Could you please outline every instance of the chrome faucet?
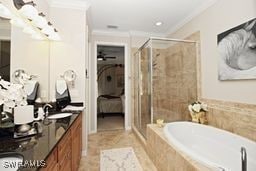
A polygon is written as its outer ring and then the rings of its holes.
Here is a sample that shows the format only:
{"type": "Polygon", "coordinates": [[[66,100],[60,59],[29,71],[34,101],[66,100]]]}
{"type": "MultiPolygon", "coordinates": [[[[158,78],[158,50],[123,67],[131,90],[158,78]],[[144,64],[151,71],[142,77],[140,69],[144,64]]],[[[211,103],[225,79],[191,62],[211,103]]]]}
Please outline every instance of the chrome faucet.
{"type": "Polygon", "coordinates": [[[45,116],[47,117],[49,113],[49,108],[53,108],[53,106],[47,103],[47,105],[46,103],[43,107],[44,113],[45,111],[45,116]]]}
{"type": "Polygon", "coordinates": [[[247,157],[246,148],[245,147],[241,147],[241,157],[242,167],[242,171],[247,171],[247,157]]]}

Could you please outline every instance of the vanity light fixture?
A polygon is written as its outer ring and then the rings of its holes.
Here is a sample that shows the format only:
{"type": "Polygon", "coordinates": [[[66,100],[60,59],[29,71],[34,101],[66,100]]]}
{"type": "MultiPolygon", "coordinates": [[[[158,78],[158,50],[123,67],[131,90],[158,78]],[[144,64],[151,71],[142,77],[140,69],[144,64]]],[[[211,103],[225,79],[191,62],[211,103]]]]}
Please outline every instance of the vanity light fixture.
{"type": "Polygon", "coordinates": [[[53,28],[51,23],[47,23],[49,24],[47,25],[46,26],[42,28],[41,32],[45,34],[45,35],[49,35],[55,32],[55,29],[53,28]]]}
{"type": "MultiPolygon", "coordinates": [[[[43,13],[39,13],[37,9],[35,8],[36,4],[32,1],[26,3],[22,0],[13,0],[14,6],[16,7],[17,11],[17,12],[14,11],[10,21],[13,25],[18,27],[23,28],[23,32],[30,34],[33,39],[42,40],[50,40],[57,41],[61,40],[61,39],[57,31],[52,25],[51,23],[47,21],[44,14],[43,13]]],[[[0,9],[1,11],[1,6],[0,9]]]]}
{"type": "Polygon", "coordinates": [[[36,8],[34,7],[35,5],[32,1],[30,5],[30,3],[28,4],[23,5],[19,10],[20,14],[29,19],[34,20],[36,17],[37,19],[38,13],[38,12],[36,8]]]}
{"type": "Polygon", "coordinates": [[[48,36],[49,39],[52,40],[56,41],[60,41],[61,39],[59,35],[56,30],[54,32],[49,35],[48,36]]]}
{"type": "Polygon", "coordinates": [[[160,20],[159,22],[156,22],[155,25],[157,26],[161,26],[163,24],[160,20]]]}
{"type": "Polygon", "coordinates": [[[45,40],[45,39],[42,35],[38,33],[34,33],[34,35],[33,33],[31,37],[34,39],[39,40],[45,40]]]}
{"type": "Polygon", "coordinates": [[[7,19],[11,19],[12,18],[12,14],[8,8],[6,7],[0,2],[0,17],[7,18],[7,19]]]}
{"type": "Polygon", "coordinates": [[[32,21],[35,26],[41,29],[47,26],[48,23],[46,19],[45,20],[45,15],[42,13],[41,13],[32,21]]]}
{"type": "Polygon", "coordinates": [[[23,31],[25,33],[33,35],[36,34],[36,31],[31,27],[28,26],[24,28],[23,31]]]}
{"type": "Polygon", "coordinates": [[[10,21],[11,24],[17,27],[22,28],[26,27],[26,23],[20,18],[16,17],[13,17],[10,21]]]}

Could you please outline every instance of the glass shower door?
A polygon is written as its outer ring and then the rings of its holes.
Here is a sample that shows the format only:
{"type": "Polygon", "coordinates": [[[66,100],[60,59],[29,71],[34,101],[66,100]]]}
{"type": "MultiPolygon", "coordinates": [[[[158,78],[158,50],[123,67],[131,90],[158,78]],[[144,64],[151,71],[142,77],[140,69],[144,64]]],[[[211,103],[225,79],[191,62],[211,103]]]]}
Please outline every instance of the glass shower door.
{"type": "Polygon", "coordinates": [[[141,49],[140,53],[139,64],[139,120],[140,128],[139,130],[144,137],[146,137],[146,134],[147,124],[150,124],[152,119],[151,114],[151,49],[149,45],[147,44],[141,49]]]}

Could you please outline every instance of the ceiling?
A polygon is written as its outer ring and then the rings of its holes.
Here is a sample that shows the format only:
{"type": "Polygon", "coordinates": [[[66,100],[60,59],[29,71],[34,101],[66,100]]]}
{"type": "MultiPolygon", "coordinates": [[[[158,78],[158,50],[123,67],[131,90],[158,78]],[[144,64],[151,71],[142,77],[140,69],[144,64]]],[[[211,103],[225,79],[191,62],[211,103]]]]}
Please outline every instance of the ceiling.
{"type": "Polygon", "coordinates": [[[133,33],[148,33],[152,35],[166,35],[174,31],[187,22],[210,6],[214,4],[217,0],[46,0],[52,3],[57,2],[57,4],[65,3],[70,5],[74,7],[76,5],[81,7],[83,3],[90,7],[89,10],[89,22],[93,31],[113,32],[113,31],[133,33]],[[118,26],[118,29],[111,29],[107,28],[107,25],[111,25],[118,26]],[[161,21],[163,24],[160,26],[156,26],[155,23],[161,21]]]}
{"type": "Polygon", "coordinates": [[[90,16],[91,20],[92,28],[94,30],[115,31],[115,29],[108,29],[106,25],[113,25],[118,26],[117,31],[130,32],[141,32],[161,34],[166,34],[172,31],[176,27],[184,22],[185,22],[195,15],[201,12],[208,7],[213,4],[213,0],[87,0],[91,5],[91,12],[90,16]],[[156,26],[155,23],[159,21],[163,22],[162,26],[156,26]]]}

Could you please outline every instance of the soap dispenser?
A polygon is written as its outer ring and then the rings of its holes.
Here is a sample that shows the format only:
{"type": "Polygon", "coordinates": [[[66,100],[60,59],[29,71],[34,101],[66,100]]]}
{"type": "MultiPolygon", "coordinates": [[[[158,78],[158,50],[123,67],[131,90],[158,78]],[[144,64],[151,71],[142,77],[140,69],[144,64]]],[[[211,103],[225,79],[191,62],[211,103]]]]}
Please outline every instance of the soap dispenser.
{"type": "Polygon", "coordinates": [[[38,109],[38,117],[33,120],[39,121],[37,120],[43,120],[44,118],[44,114],[45,114],[43,109],[44,108],[40,107],[38,109]]]}

